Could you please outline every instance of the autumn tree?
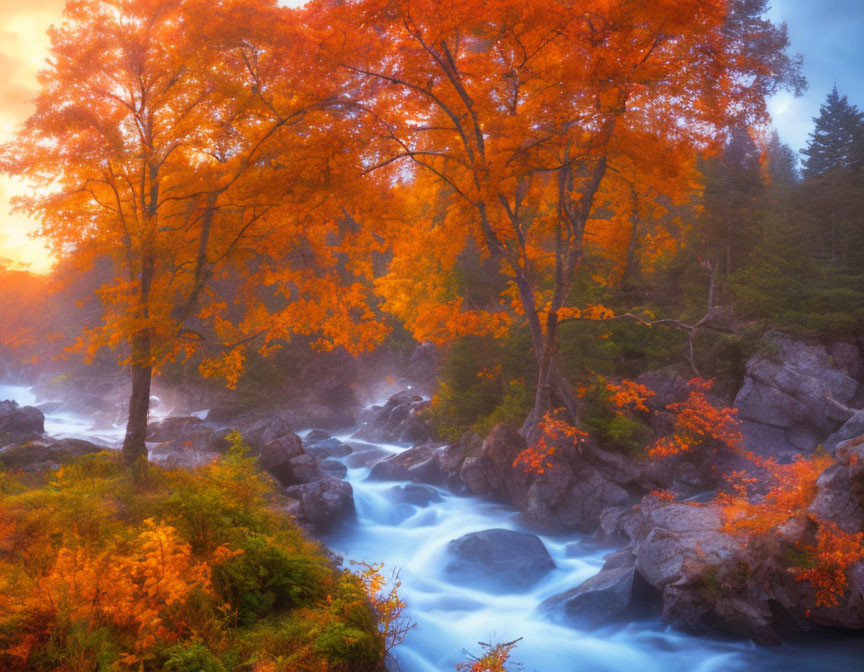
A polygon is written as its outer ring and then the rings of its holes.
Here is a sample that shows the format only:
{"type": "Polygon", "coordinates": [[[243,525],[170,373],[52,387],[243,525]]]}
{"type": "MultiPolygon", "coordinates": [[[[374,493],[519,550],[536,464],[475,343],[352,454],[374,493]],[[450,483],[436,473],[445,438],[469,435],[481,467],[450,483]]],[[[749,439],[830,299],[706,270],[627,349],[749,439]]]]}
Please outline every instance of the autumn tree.
{"type": "Polygon", "coordinates": [[[566,318],[583,317],[584,297],[574,296],[574,280],[590,250],[627,250],[634,232],[648,241],[647,249],[664,236],[650,225],[673,204],[683,202],[697,185],[696,152],[722,143],[725,129],[734,122],[743,127],[765,120],[764,96],[786,85],[801,88],[797,62],[785,55],[786,31],[763,19],[765,0],[625,2],[592,1],[575,3],[516,0],[488,3],[465,0],[444,5],[430,0],[365,0],[341,4],[323,1],[307,5],[311,20],[328,38],[323,47],[335,65],[354,75],[348,92],[363,114],[369,140],[363,158],[369,172],[385,183],[406,183],[415,207],[405,226],[392,230],[396,263],[378,285],[386,307],[405,321],[417,336],[460,334],[471,330],[493,333],[520,319],[529,326],[538,370],[535,403],[525,427],[532,427],[558,399],[575,417],[576,401],[556,362],[559,323],[566,318]],[[474,246],[495,261],[509,286],[503,297],[488,306],[467,305],[447,283],[464,249],[474,246]]]}
{"type": "Polygon", "coordinates": [[[90,353],[103,346],[119,347],[133,377],[124,453],[132,460],[144,455],[151,377],[165,361],[206,349],[202,372],[235,381],[249,347],[270,348],[297,333],[320,335],[319,347],[347,346],[355,351],[373,345],[384,332],[366,304],[366,287],[371,268],[363,254],[381,243],[359,228],[339,198],[346,183],[334,177],[353,166],[352,135],[332,132],[346,114],[336,95],[339,82],[305,54],[312,51],[308,35],[292,10],[278,7],[275,0],[231,0],[214,5],[200,0],[69,0],[62,23],[51,30],[51,56],[41,75],[35,113],[2,152],[2,168],[29,181],[35,189],[17,205],[41,223],[40,233],[51,242],[55,253],[85,268],[104,256],[113,260],[115,279],[99,288],[105,319],[88,331],[82,344],[90,353]]]}

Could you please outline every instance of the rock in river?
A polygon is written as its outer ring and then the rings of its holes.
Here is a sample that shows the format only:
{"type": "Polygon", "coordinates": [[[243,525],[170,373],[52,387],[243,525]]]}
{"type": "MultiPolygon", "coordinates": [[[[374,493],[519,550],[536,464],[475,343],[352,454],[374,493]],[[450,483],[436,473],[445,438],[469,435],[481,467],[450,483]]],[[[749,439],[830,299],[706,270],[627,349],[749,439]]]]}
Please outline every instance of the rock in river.
{"type": "Polygon", "coordinates": [[[503,529],[491,529],[465,535],[449,543],[447,549],[447,562],[444,572],[453,582],[495,592],[520,592],[530,589],[556,566],[542,542],[536,535],[503,529]]]}

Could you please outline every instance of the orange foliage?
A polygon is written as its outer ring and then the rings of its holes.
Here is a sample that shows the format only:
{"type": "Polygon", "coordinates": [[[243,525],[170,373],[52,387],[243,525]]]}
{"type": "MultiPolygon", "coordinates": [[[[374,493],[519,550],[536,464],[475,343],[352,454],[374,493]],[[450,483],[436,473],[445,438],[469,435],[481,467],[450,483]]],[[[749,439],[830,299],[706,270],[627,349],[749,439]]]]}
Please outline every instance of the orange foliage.
{"type": "Polygon", "coordinates": [[[778,529],[792,519],[807,515],[816,526],[816,546],[796,541],[797,547],[805,559],[804,565],[788,568],[797,581],[807,581],[814,589],[816,606],[830,607],[837,606],[848,585],[847,570],[849,566],[864,559],[864,532],[850,533],[841,530],[834,521],[822,521],[807,512],[817,492],[817,479],[834,462],[830,456],[822,455],[807,459],[800,456],[791,464],[779,464],[772,458],[765,459],[749,453],[748,458],[758,467],[767,471],[773,483],[767,493],[754,502],[748,495],[748,487],[756,481],[739,473],[731,476],[732,492],[719,495],[714,501],[721,506],[724,520],[723,531],[741,538],[748,545],[778,533],[778,529]]]}
{"type": "Polygon", "coordinates": [[[122,362],[133,365],[133,399],[143,400],[130,405],[130,453],[142,454],[150,375],[165,363],[197,354],[205,360],[201,372],[236,383],[249,347],[268,353],[275,341],[310,335],[320,350],[343,346],[356,354],[380,344],[389,329],[369,307],[373,275],[371,255],[385,250],[381,236],[356,222],[371,202],[379,215],[386,199],[354,197],[367,187],[351,133],[336,133],[345,106],[336,99],[344,78],[312,57],[319,39],[304,28],[297,10],[278,6],[275,0],[230,0],[214,4],[195,0],[88,0],[67,3],[64,20],[51,31],[51,57],[40,74],[41,87],[34,113],[11,142],[0,149],[0,170],[27,179],[35,189],[15,201],[18,208],[35,218],[56,256],[83,271],[104,259],[113,262],[113,278],[100,287],[102,323],[85,330],[79,347],[91,361],[100,347],[118,348],[122,362]]]}
{"type": "Polygon", "coordinates": [[[541,435],[537,442],[519,453],[512,463],[514,469],[521,468],[525,472],[540,475],[544,474],[553,465],[549,460],[556,452],[556,442],[562,442],[571,441],[573,446],[589,435],[574,427],[560,417],[565,409],[556,409],[558,410],[546,413],[542,421],[537,425],[541,435]]]}
{"type": "Polygon", "coordinates": [[[359,575],[364,587],[368,599],[375,613],[384,642],[385,652],[389,653],[392,649],[402,643],[410,630],[414,628],[416,624],[407,619],[403,614],[406,604],[398,594],[401,583],[398,572],[394,572],[389,581],[382,574],[383,563],[373,565],[368,563],[358,562],[351,562],[361,568],[359,575]]]}
{"type": "Polygon", "coordinates": [[[93,553],[80,546],[76,548],[61,548],[53,565],[44,576],[33,576],[30,590],[23,601],[12,607],[12,614],[17,613],[34,623],[25,637],[8,652],[25,661],[35,644],[51,634],[51,625],[58,613],[73,621],[84,621],[94,625],[108,622],[126,631],[135,641],[135,651],[124,655],[121,662],[130,666],[141,660],[140,655],[159,641],[170,642],[188,634],[184,611],[187,601],[196,590],[213,596],[210,578],[212,565],[229,560],[237,554],[224,546],[217,547],[209,563],[194,561],[189,545],[178,540],[175,528],[146,520],[147,530],[141,533],[128,553],[93,553]],[[48,630],[39,629],[35,624],[43,624],[48,630]]]}
{"type": "Polygon", "coordinates": [[[442,2],[435,0],[363,0],[341,3],[313,0],[305,8],[322,41],[320,55],[353,75],[351,95],[362,112],[367,174],[379,184],[391,185],[404,210],[402,217],[377,218],[393,245],[393,263],[376,283],[385,310],[399,317],[418,340],[447,341],[472,332],[498,336],[514,323],[527,323],[538,362],[538,384],[546,387],[557,349],[557,323],[564,319],[608,319],[612,313],[603,307],[572,308],[574,281],[581,266],[602,284],[610,284],[625,265],[651,265],[675,248],[676,221],[667,215],[672,206],[684,204],[699,187],[697,158],[705,149],[721,146],[725,129],[734,117],[746,124],[765,121],[764,93],[782,85],[789,62],[781,52],[785,45],[768,22],[730,31],[730,3],[718,1],[635,2],[518,0],[442,2]],[[460,282],[460,276],[478,271],[491,280],[489,293],[460,282]],[[755,53],[750,45],[755,36],[771,37],[771,53],[755,53]]]}
{"type": "Polygon", "coordinates": [[[507,664],[512,653],[521,638],[511,642],[494,644],[482,642],[479,643],[485,652],[480,658],[476,658],[471,662],[455,664],[458,672],[507,672],[508,668],[507,664]]]}
{"type": "Polygon", "coordinates": [[[689,382],[690,390],[688,399],[684,402],[670,404],[666,408],[674,413],[674,429],[671,435],[660,439],[649,447],[649,454],[653,457],[665,457],[687,452],[712,440],[717,441],[733,450],[739,450],[742,439],[737,416],[737,408],[717,408],[709,402],[706,395],[714,381],[695,378],[689,382]]]}
{"type": "Polygon", "coordinates": [[[816,593],[816,605],[828,607],[838,606],[839,598],[845,593],[848,583],[847,570],[849,566],[864,559],[864,531],[853,534],[840,530],[835,522],[820,523],[817,533],[817,543],[816,547],[804,545],[799,548],[810,557],[814,566],[805,568],[790,568],[797,581],[806,581],[812,585],[816,593]]]}
{"type": "Polygon", "coordinates": [[[655,393],[644,385],[628,380],[623,380],[619,383],[606,383],[606,389],[610,394],[608,402],[619,409],[629,407],[639,411],[646,412],[649,410],[645,403],[648,398],[653,397],[655,393]]]}
{"type": "Polygon", "coordinates": [[[664,502],[674,502],[676,499],[676,495],[674,491],[666,489],[661,490],[656,490],[649,492],[650,496],[653,496],[664,502]]]}
{"type": "Polygon", "coordinates": [[[722,506],[725,520],[724,531],[743,536],[765,534],[805,511],[816,495],[816,483],[819,476],[833,461],[830,456],[818,456],[807,460],[800,456],[790,464],[779,464],[772,458],[763,458],[748,452],[746,457],[758,467],[765,470],[773,481],[771,488],[757,503],[752,503],[748,495],[748,487],[756,480],[739,473],[730,475],[733,493],[718,495],[717,502],[722,506]]]}

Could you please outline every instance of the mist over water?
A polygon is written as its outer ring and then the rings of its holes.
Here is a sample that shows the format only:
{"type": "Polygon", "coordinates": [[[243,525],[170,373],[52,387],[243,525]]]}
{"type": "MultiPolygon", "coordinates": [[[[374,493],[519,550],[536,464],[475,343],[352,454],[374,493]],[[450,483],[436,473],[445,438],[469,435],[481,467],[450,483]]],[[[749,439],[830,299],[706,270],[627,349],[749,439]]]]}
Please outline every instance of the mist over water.
{"type": "MultiPolygon", "coordinates": [[[[324,541],[347,561],[385,562],[385,573],[398,568],[402,576],[400,594],[407,603],[407,616],[418,624],[396,653],[402,672],[444,672],[467,658],[465,651],[480,653],[478,642],[510,641],[522,638],[512,657],[527,672],[824,672],[864,669],[864,638],[857,636],[796,637],[793,643],[766,649],[741,640],[720,641],[695,637],[666,628],[659,620],[607,626],[588,631],[555,625],[536,613],[537,605],[546,598],[575,587],[598,571],[609,548],[600,548],[583,534],[540,536],[557,567],[529,592],[496,594],[452,582],[444,574],[446,546],[452,540],[472,532],[496,528],[530,532],[520,524],[519,515],[509,507],[470,497],[458,497],[441,488],[367,480],[371,466],[349,468],[347,476],[353,487],[358,520],[324,541]],[[405,485],[417,492],[426,491],[428,506],[406,502],[405,485]]],[[[88,417],[66,410],[57,402],[41,402],[27,386],[0,384],[0,398],[43,407],[48,435],[81,438],[119,449],[124,433],[123,425],[100,426],[88,417]]],[[[355,455],[374,450],[384,456],[404,451],[405,447],[356,440],[345,434],[335,437],[352,446],[355,455]]],[[[162,408],[159,417],[169,414],[171,409],[162,408]]],[[[352,456],[340,459],[350,465],[352,456]]]]}

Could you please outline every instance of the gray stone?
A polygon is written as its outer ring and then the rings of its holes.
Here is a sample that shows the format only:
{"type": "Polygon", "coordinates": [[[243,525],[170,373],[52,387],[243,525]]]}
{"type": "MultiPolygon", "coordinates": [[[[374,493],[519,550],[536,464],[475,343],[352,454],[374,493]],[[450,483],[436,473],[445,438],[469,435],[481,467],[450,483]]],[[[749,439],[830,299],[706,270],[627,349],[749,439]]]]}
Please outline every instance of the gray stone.
{"type": "Polygon", "coordinates": [[[606,568],[577,587],[547,599],[539,605],[538,610],[554,621],[577,627],[596,627],[627,616],[634,598],[634,580],[636,573],[631,561],[630,567],[606,568]]]}
{"type": "Polygon", "coordinates": [[[493,592],[522,592],[530,589],[556,566],[542,542],[536,535],[502,529],[492,529],[465,535],[449,543],[444,571],[448,578],[454,582],[493,592]]]}
{"type": "Polygon", "coordinates": [[[0,445],[24,440],[38,436],[44,433],[44,414],[38,408],[30,406],[20,406],[17,402],[8,400],[0,402],[0,445]]]}
{"type": "Polygon", "coordinates": [[[300,503],[298,519],[309,525],[318,533],[330,532],[353,517],[355,513],[352,487],[347,481],[326,477],[319,480],[287,488],[286,493],[290,498],[295,499],[300,503]]]}
{"type": "Polygon", "coordinates": [[[43,436],[20,444],[13,444],[0,448],[0,465],[12,471],[19,471],[31,473],[51,470],[85,455],[104,451],[107,448],[83,440],[71,438],[57,439],[43,436]]]}

